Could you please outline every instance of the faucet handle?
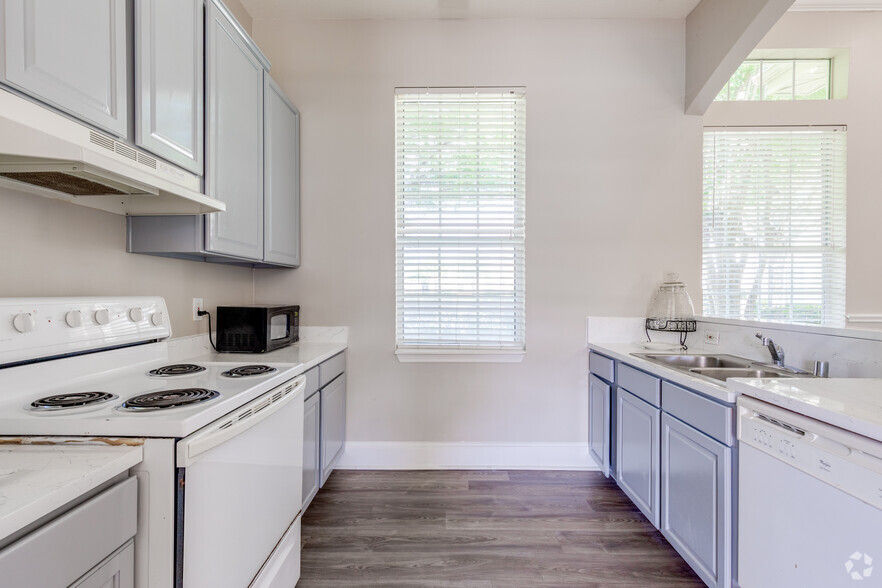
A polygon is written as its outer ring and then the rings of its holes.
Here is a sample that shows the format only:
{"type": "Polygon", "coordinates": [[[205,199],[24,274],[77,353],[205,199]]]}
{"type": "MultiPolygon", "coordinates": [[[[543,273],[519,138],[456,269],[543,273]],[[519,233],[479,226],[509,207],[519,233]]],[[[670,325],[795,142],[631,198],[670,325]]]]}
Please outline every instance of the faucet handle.
{"type": "Polygon", "coordinates": [[[768,341],[768,338],[764,337],[762,333],[758,331],[755,335],[756,338],[762,341],[763,345],[767,345],[768,341]]]}

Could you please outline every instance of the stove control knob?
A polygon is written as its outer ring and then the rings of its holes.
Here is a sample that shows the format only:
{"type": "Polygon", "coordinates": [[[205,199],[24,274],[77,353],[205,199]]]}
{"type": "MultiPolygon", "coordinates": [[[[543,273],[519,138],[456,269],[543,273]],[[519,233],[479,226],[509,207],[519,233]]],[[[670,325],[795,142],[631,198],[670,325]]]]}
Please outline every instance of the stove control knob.
{"type": "Polygon", "coordinates": [[[151,320],[152,324],[157,327],[162,327],[165,322],[165,318],[163,312],[157,312],[152,315],[151,320]]]}
{"type": "Polygon", "coordinates": [[[13,325],[17,332],[24,333],[33,331],[36,325],[34,317],[29,313],[21,313],[14,316],[13,321],[13,325]]]}
{"type": "Polygon", "coordinates": [[[82,315],[81,311],[77,310],[67,312],[65,316],[65,321],[69,327],[75,328],[76,327],[80,327],[82,324],[82,315]]]}
{"type": "Polygon", "coordinates": [[[100,325],[106,325],[110,323],[111,319],[110,313],[108,309],[103,308],[95,311],[94,316],[95,322],[100,325]]]}
{"type": "Polygon", "coordinates": [[[139,307],[134,307],[129,310],[128,314],[130,319],[130,320],[137,323],[143,320],[143,310],[139,307]]]}

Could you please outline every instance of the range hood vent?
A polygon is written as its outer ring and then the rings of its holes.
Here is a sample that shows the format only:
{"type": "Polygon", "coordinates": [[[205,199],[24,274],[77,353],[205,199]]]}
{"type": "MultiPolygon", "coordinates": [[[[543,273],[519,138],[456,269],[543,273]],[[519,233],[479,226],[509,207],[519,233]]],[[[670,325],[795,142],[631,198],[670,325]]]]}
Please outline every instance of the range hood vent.
{"type": "Polygon", "coordinates": [[[104,134],[91,130],[79,123],[9,92],[0,91],[0,182],[6,186],[119,214],[130,215],[192,215],[226,210],[224,203],[200,193],[200,178],[104,134]]]}

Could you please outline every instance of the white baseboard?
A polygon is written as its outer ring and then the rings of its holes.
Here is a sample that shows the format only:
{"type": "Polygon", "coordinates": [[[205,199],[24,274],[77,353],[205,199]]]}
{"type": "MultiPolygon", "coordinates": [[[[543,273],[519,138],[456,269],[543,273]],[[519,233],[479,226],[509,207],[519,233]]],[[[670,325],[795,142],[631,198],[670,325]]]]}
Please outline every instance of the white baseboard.
{"type": "Polygon", "coordinates": [[[495,469],[564,470],[599,470],[598,466],[589,455],[587,443],[428,443],[406,442],[347,442],[345,449],[337,465],[337,469],[495,469]]]}

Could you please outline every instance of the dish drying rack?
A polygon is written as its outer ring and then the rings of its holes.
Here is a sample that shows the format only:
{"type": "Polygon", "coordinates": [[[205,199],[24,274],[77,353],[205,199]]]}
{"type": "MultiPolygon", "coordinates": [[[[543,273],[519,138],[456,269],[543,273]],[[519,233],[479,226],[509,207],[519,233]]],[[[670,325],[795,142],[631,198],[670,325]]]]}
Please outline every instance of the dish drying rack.
{"type": "Polygon", "coordinates": [[[652,343],[649,331],[674,332],[679,333],[679,345],[683,351],[687,351],[686,340],[688,333],[696,331],[697,325],[697,321],[690,319],[676,319],[654,318],[647,318],[645,321],[645,332],[648,342],[652,343]]]}

